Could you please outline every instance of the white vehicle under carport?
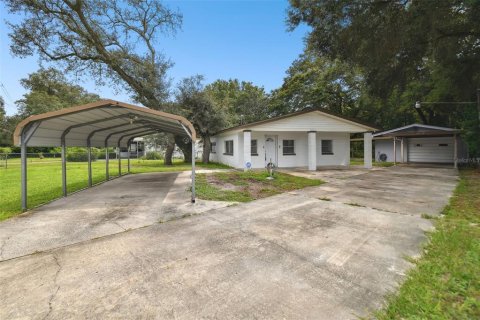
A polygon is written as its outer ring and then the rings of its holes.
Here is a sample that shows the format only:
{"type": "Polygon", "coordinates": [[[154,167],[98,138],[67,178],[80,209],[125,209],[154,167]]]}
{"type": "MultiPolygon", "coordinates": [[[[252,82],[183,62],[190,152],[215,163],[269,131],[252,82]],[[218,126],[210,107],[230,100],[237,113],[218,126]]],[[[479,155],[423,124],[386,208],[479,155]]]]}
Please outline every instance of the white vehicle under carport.
{"type": "Polygon", "coordinates": [[[456,167],[459,158],[468,158],[468,153],[467,146],[459,136],[460,130],[451,128],[434,126],[419,124],[413,124],[406,126],[381,132],[373,135],[374,144],[375,160],[383,162],[418,163],[447,164],[452,164],[456,167]]]}

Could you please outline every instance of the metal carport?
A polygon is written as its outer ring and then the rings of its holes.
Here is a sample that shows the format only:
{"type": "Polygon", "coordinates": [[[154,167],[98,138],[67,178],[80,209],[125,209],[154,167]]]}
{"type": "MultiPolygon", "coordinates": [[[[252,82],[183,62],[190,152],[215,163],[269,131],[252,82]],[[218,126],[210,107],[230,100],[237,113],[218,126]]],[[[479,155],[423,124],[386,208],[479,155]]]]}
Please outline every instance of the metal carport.
{"type": "MultiPolygon", "coordinates": [[[[102,100],[92,103],[32,116],[20,122],[17,126],[14,133],[14,144],[21,146],[21,194],[22,210],[27,210],[27,146],[48,147],[62,147],[62,182],[63,196],[67,196],[66,147],[86,147],[88,154],[88,186],[92,187],[91,147],[130,147],[131,141],[136,137],[159,132],[166,132],[189,137],[192,142],[192,202],[195,202],[195,147],[196,133],[192,124],[186,119],[180,116],[133,105],[112,100],[102,100]]],[[[106,152],[106,180],[109,180],[109,159],[108,152],[106,152]]],[[[121,159],[119,159],[119,176],[121,176],[121,159]]],[[[130,172],[130,161],[128,157],[128,172],[130,172]]]]}
{"type": "MultiPolygon", "coordinates": [[[[415,139],[421,139],[448,138],[448,142],[452,141],[452,151],[451,160],[455,168],[457,168],[458,156],[458,135],[461,131],[458,129],[421,124],[413,124],[373,134],[374,140],[391,138],[393,142],[393,159],[394,165],[397,161],[397,141],[400,141],[400,162],[405,162],[405,154],[408,154],[407,158],[407,162],[410,162],[411,146],[411,142],[415,145],[415,139]]],[[[439,148],[430,147],[429,152],[434,156],[440,156],[443,151],[439,148]]],[[[439,143],[433,140],[432,141],[432,145],[443,146],[445,143],[439,143]]],[[[429,163],[429,161],[416,161],[429,163]]],[[[421,147],[422,143],[417,145],[421,147]]]]}

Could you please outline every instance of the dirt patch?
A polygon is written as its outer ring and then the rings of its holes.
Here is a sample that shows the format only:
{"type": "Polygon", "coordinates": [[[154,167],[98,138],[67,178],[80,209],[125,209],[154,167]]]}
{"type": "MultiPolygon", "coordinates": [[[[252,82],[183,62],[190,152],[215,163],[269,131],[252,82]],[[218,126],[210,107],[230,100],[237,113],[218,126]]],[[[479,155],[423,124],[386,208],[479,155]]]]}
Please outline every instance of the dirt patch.
{"type": "Polygon", "coordinates": [[[248,179],[245,179],[245,184],[235,185],[234,182],[239,183],[235,179],[235,177],[221,178],[213,174],[206,176],[207,182],[211,185],[223,191],[233,191],[244,192],[254,199],[258,199],[277,194],[282,190],[266,182],[265,183],[252,178],[248,179]]]}
{"type": "Polygon", "coordinates": [[[245,187],[239,186],[237,186],[231,183],[223,181],[219,179],[213,175],[206,175],[207,182],[213,186],[214,186],[222,190],[229,191],[243,191],[245,187]]]}

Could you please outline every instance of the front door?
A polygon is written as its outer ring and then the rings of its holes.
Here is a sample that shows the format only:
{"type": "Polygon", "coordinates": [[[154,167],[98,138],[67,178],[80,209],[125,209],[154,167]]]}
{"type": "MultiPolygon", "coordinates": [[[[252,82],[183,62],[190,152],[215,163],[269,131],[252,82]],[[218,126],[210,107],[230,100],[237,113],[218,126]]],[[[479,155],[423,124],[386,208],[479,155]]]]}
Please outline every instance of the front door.
{"type": "Polygon", "coordinates": [[[265,167],[268,163],[272,162],[277,168],[277,137],[275,136],[265,136],[265,167]]]}

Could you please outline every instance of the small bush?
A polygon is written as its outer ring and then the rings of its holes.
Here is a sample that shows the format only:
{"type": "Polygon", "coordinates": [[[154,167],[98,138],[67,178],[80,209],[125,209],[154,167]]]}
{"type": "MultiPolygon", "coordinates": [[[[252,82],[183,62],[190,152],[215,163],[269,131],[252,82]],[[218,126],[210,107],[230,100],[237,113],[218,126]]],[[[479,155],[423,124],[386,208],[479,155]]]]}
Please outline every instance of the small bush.
{"type": "Polygon", "coordinates": [[[153,151],[149,151],[151,152],[147,152],[145,158],[148,160],[158,160],[162,159],[162,157],[160,153],[153,151]]]}
{"type": "Polygon", "coordinates": [[[12,149],[9,147],[0,147],[0,154],[5,154],[12,153],[12,149]]]}
{"type": "MultiPolygon", "coordinates": [[[[88,153],[86,148],[72,147],[74,148],[69,148],[67,151],[67,161],[74,162],[87,162],[88,160],[88,153]]],[[[98,158],[98,149],[92,148],[92,155],[91,160],[95,162],[98,158]]]]}

